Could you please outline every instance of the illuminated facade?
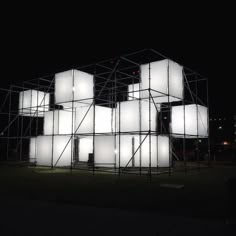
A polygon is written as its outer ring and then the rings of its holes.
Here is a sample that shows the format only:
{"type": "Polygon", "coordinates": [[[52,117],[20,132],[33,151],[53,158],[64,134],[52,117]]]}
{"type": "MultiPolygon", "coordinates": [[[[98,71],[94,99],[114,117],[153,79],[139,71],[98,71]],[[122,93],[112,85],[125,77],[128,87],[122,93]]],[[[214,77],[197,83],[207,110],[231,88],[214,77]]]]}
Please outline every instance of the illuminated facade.
{"type": "MultiPolygon", "coordinates": [[[[99,170],[119,173],[123,172],[157,174],[168,171],[170,174],[173,169],[176,160],[182,162],[185,169],[188,159],[186,152],[189,144],[199,139],[208,144],[209,140],[208,115],[207,80],[197,73],[161,55],[153,50],[145,50],[91,65],[56,73],[55,75],[24,82],[21,89],[11,86],[10,97],[19,103],[16,108],[9,106],[9,122],[7,128],[7,154],[10,159],[9,151],[13,144],[18,151],[16,159],[23,160],[28,154],[29,162],[40,166],[82,168],[88,164],[86,168],[94,171],[99,170]],[[15,136],[15,144],[9,138],[15,136]],[[13,114],[17,116],[13,121],[13,114]],[[11,127],[17,127],[14,131],[11,127]],[[196,90],[200,88],[201,93],[196,90]]],[[[210,161],[209,147],[206,152],[210,161]]],[[[198,152],[195,159],[200,163],[198,152]]]]}

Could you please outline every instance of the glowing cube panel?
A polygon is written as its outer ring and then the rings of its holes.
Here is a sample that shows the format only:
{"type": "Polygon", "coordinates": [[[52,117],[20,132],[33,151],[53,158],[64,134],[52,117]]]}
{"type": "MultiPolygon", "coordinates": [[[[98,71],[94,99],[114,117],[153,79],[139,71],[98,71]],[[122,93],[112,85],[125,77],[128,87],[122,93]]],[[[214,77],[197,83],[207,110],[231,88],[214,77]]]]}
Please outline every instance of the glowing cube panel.
{"type": "MultiPolygon", "coordinates": [[[[120,102],[117,109],[117,117],[116,119],[117,123],[116,127],[119,132],[119,124],[120,126],[120,132],[127,132],[144,131],[148,131],[149,129],[149,102],[145,100],[134,100],[130,101],[120,102]],[[120,117],[119,115],[120,112],[120,117]],[[120,118],[120,123],[119,121],[120,118]]],[[[151,125],[150,129],[153,131],[157,130],[156,129],[156,120],[157,112],[154,104],[150,103],[151,107],[150,111],[151,125]]]]}
{"type": "Polygon", "coordinates": [[[192,104],[191,105],[179,106],[173,106],[171,112],[172,128],[172,132],[173,136],[179,137],[182,138],[196,138],[196,136],[198,136],[202,138],[204,138],[208,137],[208,109],[205,107],[200,105],[192,104]]]}
{"type": "Polygon", "coordinates": [[[67,71],[55,74],[55,102],[57,103],[61,103],[80,100],[86,99],[85,100],[80,102],[88,103],[92,103],[93,102],[92,97],[93,99],[93,75],[77,70],[69,70],[67,71]]]}
{"type": "Polygon", "coordinates": [[[168,136],[158,136],[148,135],[145,139],[145,135],[140,135],[142,136],[137,135],[131,136],[133,135],[121,135],[120,140],[120,150],[119,147],[119,142],[117,138],[117,150],[116,165],[119,166],[119,149],[120,151],[120,166],[123,167],[127,166],[128,167],[143,167],[149,167],[149,164],[151,164],[151,167],[165,167],[169,167],[171,163],[171,151],[169,151],[169,140],[168,136]],[[151,157],[149,151],[150,149],[150,142],[151,144],[151,157]],[[133,160],[130,160],[134,153],[135,153],[133,160]]]}
{"type": "Polygon", "coordinates": [[[76,134],[91,133],[93,133],[94,120],[93,117],[94,111],[94,107],[90,105],[84,105],[76,108],[75,117],[75,130],[76,134]]]}
{"type": "Polygon", "coordinates": [[[114,167],[115,163],[115,137],[113,136],[95,136],[95,153],[94,158],[96,167],[97,166],[114,167]]]}
{"type": "Polygon", "coordinates": [[[45,135],[60,134],[72,134],[72,111],[62,110],[53,110],[55,111],[50,111],[45,113],[44,124],[44,133],[45,135]]]}
{"type": "MultiPolygon", "coordinates": [[[[114,119],[115,115],[115,111],[113,115],[112,108],[100,106],[95,105],[95,132],[98,133],[105,133],[112,132],[114,131],[115,123],[114,119]]],[[[78,107],[76,109],[75,126],[75,130],[77,129],[76,133],[78,134],[87,133],[93,133],[94,119],[93,120],[94,112],[94,106],[86,105],[82,105],[84,106],[78,107]]]]}
{"type": "Polygon", "coordinates": [[[40,91],[34,90],[26,90],[19,93],[19,114],[23,116],[29,116],[40,117],[44,116],[45,111],[48,111],[49,109],[49,101],[50,95],[51,94],[40,91]]]}
{"type": "Polygon", "coordinates": [[[120,149],[119,146],[119,137],[117,137],[116,154],[117,152],[116,159],[116,166],[119,167],[119,163],[121,167],[129,166],[127,167],[138,166],[139,166],[140,156],[138,150],[133,159],[133,160],[130,161],[130,160],[137,148],[137,145],[139,142],[138,136],[126,135],[121,135],[120,138],[120,149]],[[120,154],[119,156],[119,152],[120,150],[120,154]],[[119,159],[120,157],[120,161],[119,159]],[[128,163],[129,161],[129,165],[128,163]]]}
{"type": "Polygon", "coordinates": [[[59,157],[61,156],[56,166],[70,166],[71,164],[71,143],[70,136],[38,136],[37,139],[37,165],[48,166],[55,165],[59,157]]]}
{"type": "MultiPolygon", "coordinates": [[[[144,140],[140,148],[141,154],[141,166],[144,167],[149,167],[149,166],[150,160],[151,162],[151,167],[157,167],[157,138],[156,136],[148,135],[146,139],[144,141],[145,135],[142,135],[141,138],[141,142],[144,140]],[[151,143],[151,160],[150,159],[149,154],[150,156],[150,148],[149,143],[151,143]]],[[[138,145],[136,146],[138,147],[138,145]]]]}
{"type": "Polygon", "coordinates": [[[100,106],[95,105],[95,132],[98,133],[107,133],[114,132],[115,124],[115,110],[112,114],[112,108],[100,106]]]}
{"type": "Polygon", "coordinates": [[[87,162],[88,160],[89,153],[93,153],[93,138],[91,137],[81,137],[79,140],[79,161],[82,161],[87,162]]]}
{"type": "Polygon", "coordinates": [[[140,98],[139,97],[140,83],[136,83],[134,84],[128,85],[128,100],[132,100],[140,98]]]}
{"type": "Polygon", "coordinates": [[[36,150],[37,144],[37,138],[35,137],[31,138],[30,137],[30,141],[29,156],[29,161],[32,163],[36,162],[36,158],[37,148],[36,150]]]}
{"type": "MultiPolygon", "coordinates": [[[[182,66],[170,60],[166,59],[165,60],[157,61],[146,64],[141,65],[141,89],[149,89],[149,77],[150,79],[150,88],[156,91],[150,91],[156,103],[170,102],[182,100],[183,98],[183,81],[182,66]]],[[[144,91],[140,93],[142,98],[149,98],[149,91],[144,91]]]]}
{"type": "Polygon", "coordinates": [[[158,144],[157,148],[158,152],[158,167],[168,167],[172,166],[172,150],[170,146],[169,138],[168,136],[160,135],[158,137],[158,144]]]}

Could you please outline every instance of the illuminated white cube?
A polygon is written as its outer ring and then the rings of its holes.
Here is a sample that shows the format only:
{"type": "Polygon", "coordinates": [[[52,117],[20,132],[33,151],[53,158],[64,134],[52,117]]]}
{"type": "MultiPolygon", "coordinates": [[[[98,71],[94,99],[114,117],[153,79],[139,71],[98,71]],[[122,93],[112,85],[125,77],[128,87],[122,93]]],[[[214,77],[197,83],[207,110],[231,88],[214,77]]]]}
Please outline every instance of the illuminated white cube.
{"type": "Polygon", "coordinates": [[[35,163],[36,162],[36,158],[37,148],[36,150],[37,146],[37,138],[35,137],[31,137],[33,138],[30,138],[29,154],[29,160],[31,163],[35,163]]]}
{"type": "Polygon", "coordinates": [[[158,167],[168,167],[172,166],[172,152],[168,136],[160,135],[158,137],[158,149],[157,147],[158,153],[158,157],[157,155],[158,163],[158,167]]]}
{"type": "Polygon", "coordinates": [[[150,163],[151,165],[151,167],[157,167],[157,137],[152,135],[148,135],[145,140],[145,135],[142,135],[141,138],[141,142],[139,141],[136,146],[138,147],[140,143],[144,140],[140,147],[141,155],[141,163],[142,167],[149,167],[150,163]],[[151,152],[148,150],[150,150],[150,146],[151,148],[151,152]],[[151,157],[150,155],[151,153],[151,157]],[[151,145],[150,144],[151,142],[151,145]]]}
{"type": "Polygon", "coordinates": [[[112,136],[95,136],[95,152],[94,157],[95,165],[97,166],[110,167],[114,167],[115,165],[115,137],[111,135],[112,136]]]}
{"type": "Polygon", "coordinates": [[[119,167],[126,167],[124,166],[130,167],[138,165],[139,161],[139,150],[134,156],[135,148],[136,148],[135,143],[137,142],[136,137],[137,136],[127,135],[120,135],[120,140],[118,136],[117,135],[116,143],[117,141],[116,150],[116,166],[119,167]],[[130,160],[133,155],[134,155],[133,161],[132,159],[130,162],[130,160]],[[120,149],[119,146],[119,140],[120,142],[120,149]],[[120,155],[119,153],[120,150],[120,155]],[[129,161],[129,165],[128,163],[129,161]]]}
{"type": "Polygon", "coordinates": [[[150,130],[152,131],[156,131],[156,125],[157,111],[154,104],[150,102],[150,111],[149,108],[149,101],[147,100],[134,100],[130,101],[126,101],[118,103],[116,118],[117,123],[116,127],[119,132],[119,125],[120,127],[120,132],[137,132],[141,130],[142,131],[149,131],[149,116],[150,114],[151,124],[150,130]],[[120,123],[119,121],[120,118],[120,123]]]}
{"type": "Polygon", "coordinates": [[[199,137],[204,138],[208,137],[208,109],[205,107],[200,105],[192,104],[191,105],[179,106],[173,106],[171,110],[171,119],[172,135],[177,137],[184,138],[194,138],[199,137]]]}
{"type": "Polygon", "coordinates": [[[44,113],[49,110],[49,103],[50,95],[51,94],[40,91],[34,90],[26,90],[19,93],[19,114],[23,116],[29,116],[40,117],[44,116],[44,113]]]}
{"type": "Polygon", "coordinates": [[[132,84],[128,85],[128,100],[132,100],[140,98],[139,97],[140,83],[134,83],[136,84],[132,84]]]}
{"type": "Polygon", "coordinates": [[[93,101],[93,88],[94,84],[93,79],[93,75],[77,70],[69,70],[67,71],[55,74],[55,104],[73,101],[80,101],[86,103],[92,103],[93,101]]]}
{"type": "Polygon", "coordinates": [[[45,135],[60,134],[72,134],[72,130],[74,129],[72,126],[72,111],[66,110],[55,110],[53,111],[49,111],[45,113],[44,124],[44,133],[45,135]]]}
{"type": "Polygon", "coordinates": [[[81,106],[76,108],[75,117],[75,130],[76,134],[80,134],[93,133],[94,120],[93,118],[94,110],[94,106],[92,105],[83,105],[81,106]]]}
{"type": "Polygon", "coordinates": [[[169,140],[168,136],[160,136],[148,135],[147,137],[144,135],[138,136],[140,135],[121,135],[120,139],[120,150],[119,148],[119,140],[117,137],[117,147],[116,166],[119,167],[119,162],[121,167],[149,167],[151,163],[151,167],[169,167],[171,162],[171,150],[169,150],[169,140]],[[119,149],[121,154],[119,156],[119,149]],[[131,158],[134,154],[134,156],[131,160],[131,158]],[[151,152],[149,151],[151,147],[151,152]],[[140,155],[141,152],[141,157],[140,155]]]}
{"type": "Polygon", "coordinates": [[[151,93],[156,103],[170,102],[182,100],[183,98],[183,72],[182,74],[183,67],[176,63],[170,60],[166,59],[165,60],[157,61],[146,64],[141,65],[141,89],[146,91],[141,92],[141,98],[149,98],[149,77],[150,79],[150,85],[151,93]]]}
{"type": "Polygon", "coordinates": [[[70,136],[38,136],[37,139],[37,165],[48,166],[52,166],[50,165],[57,166],[70,166],[71,164],[71,154],[72,156],[71,149],[71,143],[70,136]]]}
{"type": "Polygon", "coordinates": [[[95,105],[95,132],[98,133],[110,133],[115,131],[115,110],[114,108],[112,113],[112,108],[100,106],[95,105]]]}
{"type": "MultiPolygon", "coordinates": [[[[81,106],[76,108],[75,127],[76,133],[79,134],[93,133],[94,129],[94,118],[93,120],[94,114],[94,106],[86,105],[81,106]]],[[[115,125],[115,118],[114,120],[115,115],[115,111],[113,112],[112,113],[112,108],[95,105],[95,133],[109,133],[114,131],[115,125]]]]}
{"type": "Polygon", "coordinates": [[[79,161],[86,162],[88,161],[89,154],[92,153],[93,153],[93,137],[82,137],[80,138],[79,139],[79,161]]]}

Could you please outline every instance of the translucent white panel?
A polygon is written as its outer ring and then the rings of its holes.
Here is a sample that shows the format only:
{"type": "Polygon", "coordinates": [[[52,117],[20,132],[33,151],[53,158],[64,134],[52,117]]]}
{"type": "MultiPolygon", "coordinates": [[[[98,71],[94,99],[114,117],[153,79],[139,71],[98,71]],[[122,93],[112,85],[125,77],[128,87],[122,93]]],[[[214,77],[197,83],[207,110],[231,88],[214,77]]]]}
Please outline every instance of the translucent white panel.
{"type": "Polygon", "coordinates": [[[61,110],[53,110],[55,111],[50,111],[45,113],[44,126],[44,133],[45,135],[60,134],[71,134],[72,132],[72,113],[71,111],[61,110]],[[54,132],[53,130],[54,127],[54,132]]]}
{"type": "Polygon", "coordinates": [[[167,167],[171,166],[172,159],[171,152],[169,145],[169,137],[167,136],[160,136],[162,135],[158,136],[158,167],[167,167]]]}
{"type": "MultiPolygon", "coordinates": [[[[183,99],[183,81],[182,66],[170,60],[165,59],[165,60],[158,61],[152,62],[148,64],[141,65],[141,89],[149,89],[149,77],[150,79],[150,88],[156,91],[150,91],[156,103],[170,102],[177,101],[183,99]],[[169,77],[169,82],[168,80],[169,77]],[[169,94],[169,99],[168,97],[169,94]]],[[[149,91],[144,91],[140,93],[142,98],[149,98],[149,91]]]]}
{"type": "Polygon", "coordinates": [[[117,137],[117,155],[116,162],[117,168],[119,165],[119,157],[120,159],[120,166],[123,167],[127,166],[128,167],[140,167],[140,163],[142,168],[143,167],[149,167],[149,163],[151,163],[151,167],[157,167],[157,137],[155,136],[150,136],[140,135],[142,136],[137,135],[131,136],[133,135],[121,135],[120,140],[120,150],[119,147],[119,140],[117,137]],[[149,157],[150,151],[149,153],[150,148],[151,147],[151,160],[149,157]],[[149,144],[149,137],[150,139],[151,145],[150,147],[149,144]],[[133,156],[134,154],[134,156],[131,161],[131,157],[133,156]],[[119,153],[119,149],[120,151],[120,156],[119,153]],[[141,152],[141,156],[140,158],[140,154],[141,152]]]}
{"type": "Polygon", "coordinates": [[[115,163],[115,137],[113,136],[95,136],[95,156],[94,154],[95,164],[98,166],[109,166],[113,167],[115,163]]]}
{"type": "Polygon", "coordinates": [[[169,61],[169,94],[174,98],[172,99],[176,99],[178,98],[183,99],[183,67],[178,64],[170,60],[169,61]]]}
{"type": "Polygon", "coordinates": [[[128,100],[133,100],[139,98],[140,83],[136,83],[134,84],[128,85],[128,100]]]}
{"type": "Polygon", "coordinates": [[[208,112],[206,107],[194,104],[190,105],[180,106],[173,106],[172,109],[171,113],[172,127],[172,132],[174,136],[179,137],[184,137],[184,133],[188,138],[196,138],[197,135],[203,138],[208,136],[208,112]]]}
{"type": "Polygon", "coordinates": [[[120,166],[123,167],[127,166],[128,167],[140,167],[140,163],[142,167],[149,167],[150,162],[152,167],[157,167],[157,163],[159,167],[169,167],[171,163],[171,150],[169,150],[169,140],[168,136],[153,136],[154,135],[149,136],[141,135],[142,136],[137,135],[131,136],[133,135],[121,135],[120,140],[120,156],[119,153],[119,140],[117,137],[117,149],[116,166],[119,167],[119,157],[120,159],[120,166]],[[133,160],[129,161],[135,152],[133,160]],[[151,152],[149,151],[151,147],[151,152]],[[141,157],[140,155],[141,152],[141,157]]]}
{"type": "MultiPolygon", "coordinates": [[[[119,130],[119,124],[120,126],[120,131],[122,132],[139,131],[148,131],[149,129],[149,101],[144,100],[140,101],[136,100],[131,100],[133,101],[128,101],[122,102],[118,104],[117,113],[117,130],[119,130]],[[119,115],[119,111],[120,113],[120,118],[119,115]],[[119,117],[120,119],[120,124],[119,121],[119,117]],[[120,105],[120,110],[119,108],[120,105]]],[[[156,130],[156,120],[157,112],[154,104],[150,102],[151,108],[150,112],[151,120],[151,130],[154,131],[156,130]]]]}
{"type": "Polygon", "coordinates": [[[27,90],[19,93],[19,114],[25,116],[29,116],[40,117],[44,116],[44,112],[49,110],[49,97],[50,97],[49,93],[45,93],[41,91],[33,90],[27,90]]]}
{"type": "Polygon", "coordinates": [[[84,138],[83,137],[79,139],[79,161],[82,161],[87,162],[88,160],[89,153],[93,153],[93,139],[92,137],[88,137],[84,138]]]}
{"type": "Polygon", "coordinates": [[[168,93],[168,60],[160,60],[162,61],[151,62],[153,63],[141,65],[141,77],[142,89],[149,89],[149,77],[150,79],[150,88],[155,90],[158,92],[166,94],[168,93]]]}
{"type": "Polygon", "coordinates": [[[121,167],[125,167],[127,165],[128,167],[135,166],[135,162],[137,162],[138,164],[139,158],[139,152],[136,153],[132,162],[130,160],[133,155],[135,151],[135,141],[137,142],[139,140],[135,140],[135,138],[134,136],[130,135],[121,135],[120,138],[120,148],[119,147],[119,137],[117,137],[116,154],[117,152],[116,161],[116,165],[118,168],[120,164],[121,167]],[[120,154],[119,155],[119,150],[120,150],[120,154]],[[129,165],[128,163],[129,161],[129,165]]]}
{"type": "Polygon", "coordinates": [[[59,116],[59,112],[60,111],[56,110],[53,112],[54,111],[49,111],[45,113],[44,122],[44,134],[47,135],[58,134],[59,132],[59,124],[58,120],[59,116]],[[54,115],[54,120],[53,118],[54,115]],[[54,127],[54,132],[53,130],[54,127]]]}
{"type": "Polygon", "coordinates": [[[55,74],[55,103],[59,103],[63,102],[72,101],[73,99],[73,93],[72,95],[73,87],[73,70],[68,70],[70,71],[67,71],[55,74]]]}
{"type": "Polygon", "coordinates": [[[32,163],[36,162],[36,146],[37,138],[30,138],[30,142],[29,155],[29,161],[32,163]]]}
{"type": "Polygon", "coordinates": [[[60,166],[70,166],[71,164],[71,145],[70,136],[53,136],[55,137],[49,136],[38,136],[37,139],[37,165],[49,166],[53,165],[60,166]]]}
{"type": "Polygon", "coordinates": [[[207,107],[202,106],[198,105],[197,107],[198,113],[198,135],[201,137],[208,137],[208,111],[207,107]]]}
{"type": "Polygon", "coordinates": [[[141,103],[141,131],[148,131],[149,129],[149,117],[150,115],[151,123],[151,131],[155,131],[156,130],[157,118],[157,112],[154,104],[150,102],[150,108],[149,105],[149,101],[147,100],[142,100],[141,103]]]}
{"type": "MultiPolygon", "coordinates": [[[[57,73],[55,76],[55,101],[56,103],[60,103],[67,102],[75,100],[88,99],[93,98],[93,75],[77,70],[70,70],[65,72],[57,73]]],[[[91,100],[88,100],[83,102],[91,103],[93,101],[91,100]]]]}
{"type": "MultiPolygon", "coordinates": [[[[145,140],[145,135],[142,135],[141,138],[141,142],[144,140],[140,147],[141,153],[141,163],[142,167],[149,167],[149,163],[151,163],[151,167],[157,167],[157,138],[156,136],[148,135],[145,140]],[[151,160],[150,157],[150,146],[151,148],[151,160]],[[151,146],[150,144],[151,142],[151,146]]],[[[136,146],[138,148],[139,145],[139,141],[136,146]]]]}
{"type": "MultiPolygon", "coordinates": [[[[115,123],[115,112],[116,111],[112,112],[112,109],[107,107],[99,106],[95,105],[95,132],[98,133],[103,133],[112,132],[114,131],[115,123]]],[[[76,130],[81,122],[81,124],[77,132],[78,134],[87,133],[93,133],[93,124],[94,122],[93,117],[94,109],[93,105],[89,110],[90,105],[84,105],[76,108],[75,128],[76,130]]]]}
{"type": "Polygon", "coordinates": [[[95,106],[95,131],[96,133],[100,133],[113,132],[114,130],[115,124],[114,120],[115,110],[113,116],[112,110],[111,108],[100,106],[95,106]]]}
{"type": "MultiPolygon", "coordinates": [[[[93,88],[94,84],[93,79],[93,75],[77,70],[74,70],[74,100],[88,99],[93,98],[93,88]]],[[[91,103],[92,103],[92,100],[88,100],[84,102],[91,103]]]]}
{"type": "MultiPolygon", "coordinates": [[[[153,100],[156,101],[154,102],[159,104],[164,103],[168,103],[173,102],[180,101],[180,99],[170,96],[156,96],[158,97],[154,97],[153,100]]],[[[152,93],[153,96],[155,96],[155,93],[152,93]]]]}
{"type": "Polygon", "coordinates": [[[119,131],[119,124],[120,126],[120,132],[139,131],[141,127],[140,120],[140,111],[139,102],[138,100],[135,100],[131,101],[127,101],[119,103],[119,105],[117,109],[117,127],[119,131]],[[119,119],[120,117],[120,121],[119,123],[119,119]],[[120,109],[119,107],[120,105],[120,109]],[[120,115],[119,113],[120,111],[120,115]]]}
{"type": "Polygon", "coordinates": [[[84,105],[76,108],[75,126],[75,130],[77,134],[88,133],[93,133],[93,126],[94,122],[93,117],[94,111],[94,107],[89,105],[84,105]]]}

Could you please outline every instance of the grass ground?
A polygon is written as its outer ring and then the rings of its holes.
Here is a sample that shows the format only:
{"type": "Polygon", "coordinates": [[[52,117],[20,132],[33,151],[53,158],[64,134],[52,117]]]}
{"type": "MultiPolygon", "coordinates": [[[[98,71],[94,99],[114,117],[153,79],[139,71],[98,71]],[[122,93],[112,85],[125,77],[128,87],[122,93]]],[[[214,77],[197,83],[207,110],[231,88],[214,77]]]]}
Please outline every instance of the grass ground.
{"type": "Polygon", "coordinates": [[[97,207],[131,209],[138,211],[157,211],[167,214],[206,218],[212,218],[223,219],[227,214],[227,193],[226,180],[230,177],[236,177],[236,166],[220,166],[184,173],[173,173],[171,176],[165,175],[154,176],[151,181],[145,176],[121,175],[120,177],[116,175],[100,173],[93,174],[83,171],[72,171],[57,169],[52,171],[44,168],[14,166],[0,165],[0,194],[3,196],[10,196],[16,198],[23,198],[26,200],[36,200],[77,205],[95,206],[97,207]],[[162,188],[160,184],[180,184],[185,186],[181,189],[176,189],[162,188]]]}

